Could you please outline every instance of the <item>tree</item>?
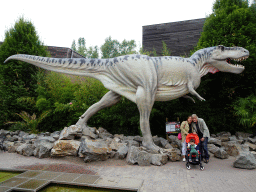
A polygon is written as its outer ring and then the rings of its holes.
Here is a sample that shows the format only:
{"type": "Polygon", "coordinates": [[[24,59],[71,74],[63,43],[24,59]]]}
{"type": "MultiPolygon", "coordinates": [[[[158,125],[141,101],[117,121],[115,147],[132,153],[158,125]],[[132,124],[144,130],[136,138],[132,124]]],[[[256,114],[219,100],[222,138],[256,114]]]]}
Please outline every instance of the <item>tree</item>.
{"type": "Polygon", "coordinates": [[[256,96],[254,95],[250,95],[249,97],[245,98],[241,98],[238,100],[237,101],[234,106],[235,112],[235,113],[238,117],[240,119],[239,123],[245,127],[246,127],[247,132],[249,127],[249,131],[254,131],[251,129],[255,126],[256,122],[256,96]]]}
{"type": "Polygon", "coordinates": [[[75,40],[73,40],[71,47],[72,50],[77,51],[76,44],[75,40]]]}
{"type": "Polygon", "coordinates": [[[255,78],[256,69],[254,65],[254,61],[256,57],[255,51],[256,47],[256,24],[255,11],[253,11],[253,7],[249,7],[247,0],[216,0],[213,6],[213,13],[206,18],[202,33],[197,46],[194,50],[198,50],[202,48],[220,45],[232,47],[233,46],[240,46],[250,50],[250,57],[241,64],[245,66],[245,71],[240,75],[228,73],[219,73],[212,75],[208,75],[202,78],[202,82],[198,90],[199,94],[202,95],[206,94],[205,98],[207,102],[198,104],[195,110],[202,114],[204,114],[205,118],[214,129],[214,131],[229,130],[235,131],[237,128],[238,122],[233,118],[234,112],[232,105],[239,97],[246,97],[253,93],[256,88],[256,76],[255,78]]]}
{"type": "Polygon", "coordinates": [[[82,55],[86,57],[86,51],[87,51],[86,47],[86,43],[85,39],[80,37],[78,40],[78,47],[77,52],[82,55]]]}
{"type": "Polygon", "coordinates": [[[87,58],[99,58],[98,49],[98,47],[96,46],[92,47],[90,46],[87,50],[87,58]]]}
{"type": "Polygon", "coordinates": [[[5,59],[12,55],[17,54],[26,54],[44,56],[50,56],[46,49],[43,45],[38,36],[34,26],[31,22],[26,20],[22,17],[16,21],[15,25],[5,32],[5,38],[3,43],[0,48],[0,101],[1,105],[0,118],[0,123],[1,127],[6,121],[12,121],[17,118],[13,114],[18,113],[22,110],[27,107],[22,105],[17,101],[18,98],[23,97],[35,97],[36,95],[35,89],[37,88],[37,78],[38,68],[32,65],[22,62],[13,60],[7,63],[4,63],[5,59]]]}
{"type": "Polygon", "coordinates": [[[86,48],[86,43],[85,38],[81,37],[78,40],[78,45],[77,47],[76,43],[74,39],[71,46],[71,49],[77,52],[81,55],[87,58],[98,58],[99,56],[98,51],[98,47],[96,46],[92,47],[91,45],[89,48],[86,48]]]}
{"type": "Polygon", "coordinates": [[[131,54],[136,53],[135,48],[136,48],[136,44],[134,40],[129,41],[123,40],[122,43],[121,43],[116,40],[112,40],[112,39],[113,38],[109,37],[105,39],[105,43],[101,46],[102,58],[111,58],[123,55],[131,54]]]}

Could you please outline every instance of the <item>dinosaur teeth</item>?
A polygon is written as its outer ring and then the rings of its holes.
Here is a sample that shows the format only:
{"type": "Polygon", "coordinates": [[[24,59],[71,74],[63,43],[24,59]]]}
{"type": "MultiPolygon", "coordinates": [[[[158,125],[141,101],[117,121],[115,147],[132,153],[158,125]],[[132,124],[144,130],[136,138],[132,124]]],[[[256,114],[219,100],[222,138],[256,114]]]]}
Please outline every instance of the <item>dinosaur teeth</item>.
{"type": "Polygon", "coordinates": [[[237,59],[233,59],[236,61],[240,61],[239,62],[247,59],[249,57],[247,56],[243,57],[237,59]]]}

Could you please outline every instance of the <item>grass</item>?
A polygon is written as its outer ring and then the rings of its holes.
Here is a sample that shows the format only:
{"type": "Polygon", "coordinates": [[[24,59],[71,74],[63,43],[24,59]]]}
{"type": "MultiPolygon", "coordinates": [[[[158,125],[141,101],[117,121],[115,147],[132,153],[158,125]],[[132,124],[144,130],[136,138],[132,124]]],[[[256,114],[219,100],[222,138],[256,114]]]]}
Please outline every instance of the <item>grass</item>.
{"type": "Polygon", "coordinates": [[[1,171],[0,172],[0,182],[2,182],[11,178],[21,173],[15,172],[1,171]]]}
{"type": "Polygon", "coordinates": [[[126,190],[108,189],[99,188],[91,187],[79,186],[61,185],[55,184],[51,184],[47,186],[39,191],[40,192],[130,192],[126,190]]]}

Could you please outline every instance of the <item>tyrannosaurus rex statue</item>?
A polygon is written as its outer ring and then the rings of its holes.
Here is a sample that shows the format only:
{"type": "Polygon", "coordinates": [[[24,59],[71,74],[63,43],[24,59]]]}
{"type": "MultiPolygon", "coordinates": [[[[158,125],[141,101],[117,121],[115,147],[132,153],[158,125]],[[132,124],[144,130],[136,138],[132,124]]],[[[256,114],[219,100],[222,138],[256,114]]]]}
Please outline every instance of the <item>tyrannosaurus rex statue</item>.
{"type": "Polygon", "coordinates": [[[114,105],[120,100],[121,96],[123,96],[137,104],[140,115],[140,127],[143,137],[143,146],[154,151],[158,151],[161,149],[154,144],[150,129],[149,119],[152,108],[155,101],[167,101],[182,97],[192,98],[186,95],[190,93],[195,96],[200,100],[205,100],[194,90],[199,87],[202,76],[206,75],[208,72],[215,73],[219,71],[240,74],[245,68],[240,65],[232,65],[229,60],[234,60],[241,61],[249,57],[249,51],[241,47],[231,47],[217,46],[203,49],[196,52],[189,58],[167,56],[159,57],[151,57],[144,55],[130,55],[122,56],[110,59],[106,59],[64,58],[51,58],[20,54],[14,55],[8,58],[5,62],[9,60],[14,59],[30,63],[41,68],[57,72],[90,77],[100,80],[104,85],[110,91],[103,96],[101,100],[90,107],[87,110],[80,118],[76,124],[86,128],[88,119],[101,109],[114,105]]]}

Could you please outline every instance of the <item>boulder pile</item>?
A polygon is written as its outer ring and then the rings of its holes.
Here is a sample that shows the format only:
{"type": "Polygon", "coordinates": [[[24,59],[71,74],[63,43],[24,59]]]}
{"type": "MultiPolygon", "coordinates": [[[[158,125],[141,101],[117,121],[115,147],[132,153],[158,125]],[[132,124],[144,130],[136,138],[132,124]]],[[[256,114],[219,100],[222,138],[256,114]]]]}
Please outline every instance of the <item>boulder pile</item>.
{"type": "Polygon", "coordinates": [[[166,164],[168,160],[173,161],[180,161],[180,141],[173,135],[173,142],[167,141],[166,139],[156,136],[153,137],[155,144],[167,150],[164,154],[155,154],[148,150],[142,146],[142,137],[136,136],[112,135],[105,129],[100,127],[99,129],[87,127],[88,128],[82,128],[79,126],[73,125],[69,127],[65,127],[62,131],[56,131],[52,133],[29,134],[22,131],[17,131],[13,132],[5,130],[0,130],[0,143],[2,143],[3,149],[11,153],[17,153],[26,156],[34,156],[40,158],[54,157],[71,156],[77,156],[84,159],[85,162],[98,161],[106,160],[110,158],[121,159],[126,159],[128,164],[138,164],[141,166],[152,165],[161,165],[166,164]]]}
{"type": "MultiPolygon", "coordinates": [[[[158,146],[165,149],[163,153],[155,153],[146,149],[142,145],[142,137],[138,136],[127,136],[115,134],[115,135],[110,134],[106,129],[100,127],[98,129],[89,127],[85,128],[81,128],[80,126],[73,125],[69,127],[65,127],[62,131],[56,131],[52,133],[47,132],[38,134],[31,134],[20,131],[14,131],[0,130],[0,147],[1,147],[10,153],[17,153],[26,156],[34,156],[40,158],[54,157],[71,156],[77,156],[84,159],[84,162],[99,161],[103,161],[110,158],[121,159],[126,159],[128,164],[137,164],[141,166],[155,165],[159,166],[165,164],[169,161],[180,161],[181,157],[181,151],[182,145],[180,140],[177,137],[171,134],[167,140],[161,137],[155,136],[153,138],[154,143],[158,146]]],[[[256,137],[251,138],[249,134],[239,132],[233,135],[227,132],[223,132],[213,136],[209,139],[208,146],[209,151],[217,158],[226,159],[230,156],[235,156],[236,160],[233,166],[239,168],[252,169],[256,168],[256,137]]]]}
{"type": "Polygon", "coordinates": [[[226,159],[230,156],[233,156],[237,158],[233,164],[233,166],[237,168],[248,169],[255,169],[256,167],[256,137],[252,138],[252,135],[247,133],[239,132],[238,132],[234,135],[232,135],[228,132],[222,132],[215,135],[211,135],[211,137],[208,142],[208,150],[212,153],[213,153],[215,157],[222,159],[226,159]]]}

